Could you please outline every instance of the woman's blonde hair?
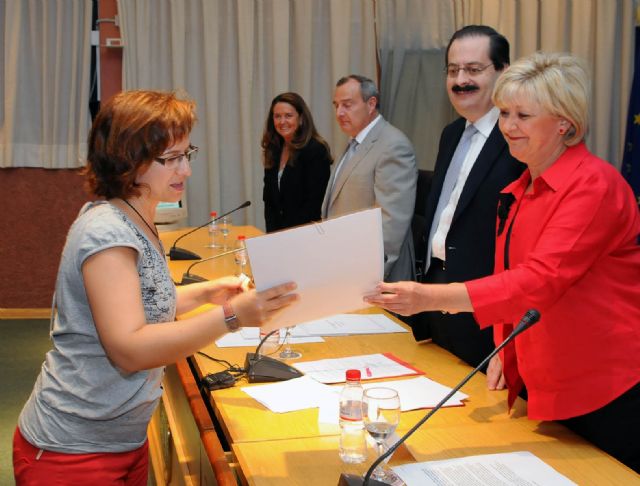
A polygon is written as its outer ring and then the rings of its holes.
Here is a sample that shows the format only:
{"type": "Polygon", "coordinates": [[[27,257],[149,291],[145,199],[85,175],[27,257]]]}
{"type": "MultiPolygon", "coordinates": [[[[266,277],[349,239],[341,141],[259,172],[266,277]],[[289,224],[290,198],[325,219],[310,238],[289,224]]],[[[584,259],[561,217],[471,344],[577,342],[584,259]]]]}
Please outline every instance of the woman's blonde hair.
{"type": "Polygon", "coordinates": [[[536,52],[515,62],[497,78],[492,97],[493,103],[499,107],[522,98],[534,101],[552,115],[564,118],[571,123],[571,127],[566,133],[564,143],[569,146],[576,145],[584,139],[588,128],[588,117],[589,81],[583,61],[569,54],[536,52]]]}

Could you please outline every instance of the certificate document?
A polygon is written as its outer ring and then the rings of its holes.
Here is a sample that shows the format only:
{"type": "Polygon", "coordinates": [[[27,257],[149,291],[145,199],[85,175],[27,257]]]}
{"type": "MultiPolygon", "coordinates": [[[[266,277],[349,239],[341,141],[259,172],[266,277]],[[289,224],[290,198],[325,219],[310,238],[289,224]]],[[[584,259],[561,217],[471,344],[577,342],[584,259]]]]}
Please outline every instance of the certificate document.
{"type": "Polygon", "coordinates": [[[248,239],[246,243],[253,275],[257,290],[261,290],[290,281],[296,282],[301,299],[277,314],[267,327],[276,328],[319,319],[330,315],[358,310],[369,306],[361,300],[366,293],[370,293],[383,278],[384,263],[381,208],[374,208],[327,220],[248,239]]]}

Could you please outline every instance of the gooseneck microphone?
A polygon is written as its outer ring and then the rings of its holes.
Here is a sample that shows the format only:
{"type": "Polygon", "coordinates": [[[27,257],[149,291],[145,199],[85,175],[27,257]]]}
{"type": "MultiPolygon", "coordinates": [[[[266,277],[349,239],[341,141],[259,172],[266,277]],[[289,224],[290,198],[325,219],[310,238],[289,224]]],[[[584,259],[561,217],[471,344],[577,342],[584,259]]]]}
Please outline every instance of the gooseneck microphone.
{"type": "Polygon", "coordinates": [[[242,251],[247,251],[243,248],[237,248],[203,259],[199,260],[191,264],[183,275],[181,281],[178,285],[184,285],[201,282],[208,281],[208,279],[195,274],[191,274],[190,272],[193,267],[199,264],[216,259],[242,251]]]}
{"type": "Polygon", "coordinates": [[[217,221],[228,215],[251,205],[251,201],[245,201],[244,203],[237,207],[185,233],[177,238],[170,249],[169,254],[170,260],[198,260],[202,258],[199,255],[189,250],[177,247],[178,241],[198,230],[207,226],[213,222],[217,221]]]}
{"type": "Polygon", "coordinates": [[[431,410],[406,433],[385,452],[376,459],[363,477],[351,474],[342,473],[337,486],[389,486],[389,484],[378,480],[370,479],[370,477],[377,466],[387,458],[419,428],[423,424],[433,415],[481,369],[501,350],[517,336],[537,322],[540,318],[540,313],[535,309],[530,309],[525,314],[511,334],[497,347],[431,410]]]}

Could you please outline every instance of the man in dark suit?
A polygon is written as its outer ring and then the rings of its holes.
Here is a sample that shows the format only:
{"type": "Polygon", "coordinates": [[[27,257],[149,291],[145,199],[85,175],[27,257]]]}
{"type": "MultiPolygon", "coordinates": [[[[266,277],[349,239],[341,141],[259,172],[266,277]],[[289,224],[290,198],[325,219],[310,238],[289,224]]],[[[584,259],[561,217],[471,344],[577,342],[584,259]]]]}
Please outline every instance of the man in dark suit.
{"type": "MultiPolygon", "coordinates": [[[[451,103],[461,117],[443,129],[431,189],[423,209],[427,221],[426,232],[428,247],[422,281],[430,283],[460,282],[488,275],[493,272],[498,197],[500,190],[520,175],[525,166],[511,157],[506,143],[498,128],[499,110],[492,105],[491,96],[496,79],[509,64],[509,45],[506,39],[490,27],[473,25],[462,28],[453,35],[447,48],[446,61],[447,90],[451,103]]],[[[430,339],[475,367],[494,349],[492,329],[480,330],[471,313],[451,315],[433,312],[419,314],[411,324],[416,340],[430,339]]],[[[489,384],[490,388],[501,387],[499,361],[489,384]]]]}

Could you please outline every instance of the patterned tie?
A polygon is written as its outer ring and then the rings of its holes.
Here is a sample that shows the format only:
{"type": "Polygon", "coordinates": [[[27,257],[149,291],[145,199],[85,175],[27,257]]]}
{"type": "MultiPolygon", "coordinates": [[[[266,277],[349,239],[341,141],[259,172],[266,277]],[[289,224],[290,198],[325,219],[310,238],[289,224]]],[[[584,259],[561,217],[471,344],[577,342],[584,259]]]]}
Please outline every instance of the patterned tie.
{"type": "Polygon", "coordinates": [[[472,138],[479,130],[471,123],[464,131],[452,158],[452,160],[447,171],[430,230],[428,241],[428,246],[426,258],[426,263],[424,272],[426,273],[430,265],[432,240],[439,224],[442,212],[447,205],[450,199],[461,170],[464,161],[470,148],[472,138]]]}

